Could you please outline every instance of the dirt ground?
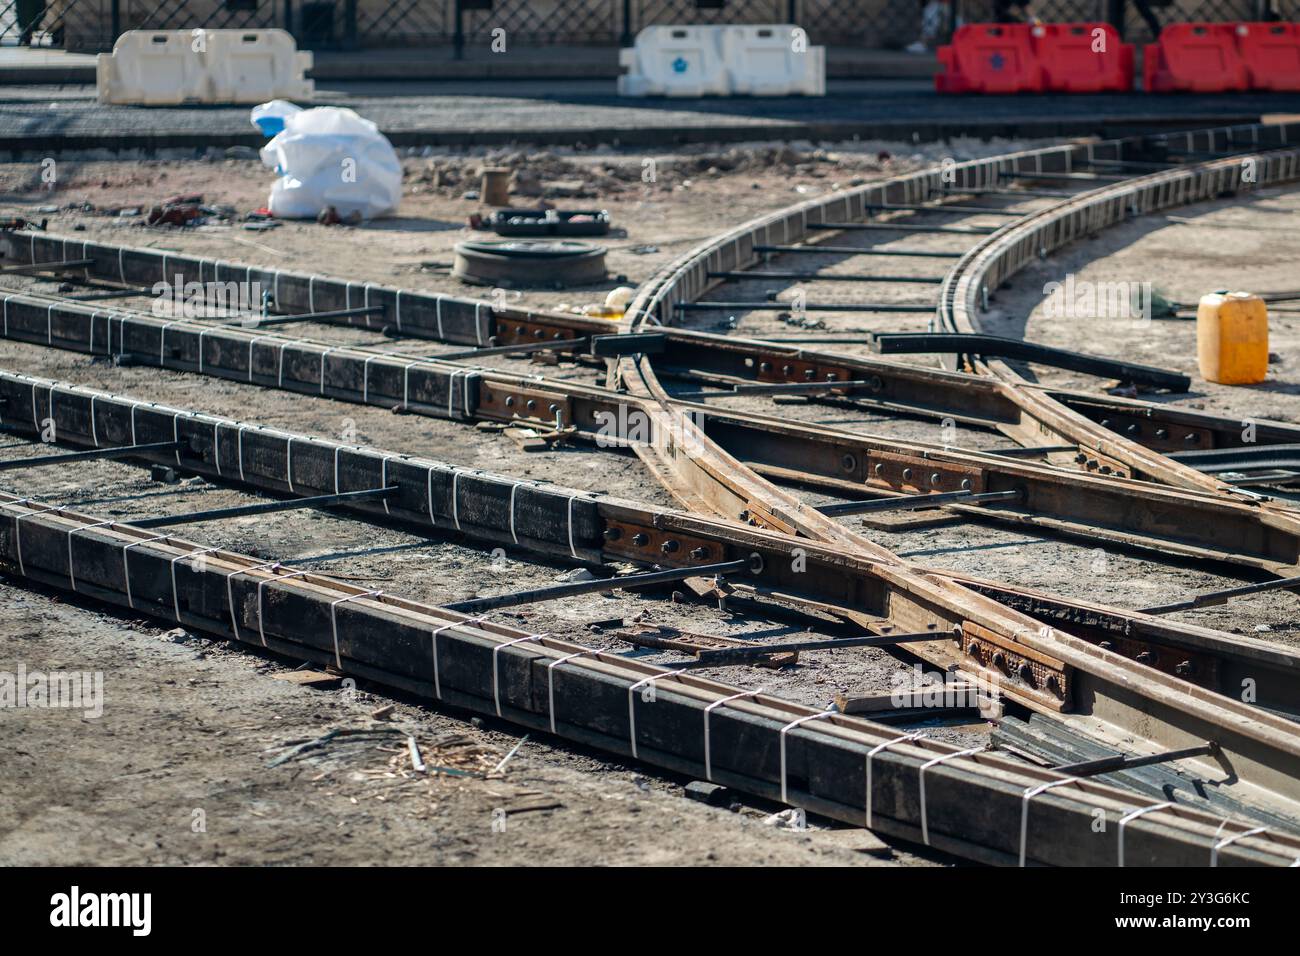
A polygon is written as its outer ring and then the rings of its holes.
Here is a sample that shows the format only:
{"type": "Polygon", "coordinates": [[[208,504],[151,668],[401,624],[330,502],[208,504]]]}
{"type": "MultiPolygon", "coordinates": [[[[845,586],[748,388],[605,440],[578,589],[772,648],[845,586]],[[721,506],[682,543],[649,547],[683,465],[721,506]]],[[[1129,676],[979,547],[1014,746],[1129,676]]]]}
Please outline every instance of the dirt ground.
{"type": "MultiPolygon", "coordinates": [[[[531,737],[497,778],[414,775],[403,752],[405,732],[417,737],[427,764],[474,770],[493,768],[519,739],[508,726],[401,700],[384,723],[369,717],[393,696],[348,688],[317,690],[271,679],[298,664],[5,583],[0,586],[0,668],[103,670],[108,704],[99,721],[60,711],[0,711],[0,730],[18,771],[0,778],[0,862],[81,863],[882,863],[881,857],[857,852],[871,837],[818,822],[799,832],[762,825],[774,807],[713,808],[684,798],[682,780],[531,737]],[[292,742],[314,740],[334,727],[400,728],[389,740],[337,743],[271,768],[292,742]]],[[[761,147],[648,157],[608,153],[406,157],[407,192],[401,217],[360,227],[291,223],[261,234],[217,221],[199,227],[152,229],[105,211],[191,191],[241,212],[263,204],[271,175],[253,160],[67,164],[52,197],[30,167],[0,166],[0,215],[51,216],[50,230],[117,242],[471,295],[441,270],[477,201],[464,197],[483,161],[525,164],[543,170],[538,187],[562,206],[608,208],[618,228],[608,241],[611,282],[593,289],[525,292],[516,301],[529,307],[594,302],[616,284],[635,284],[705,237],[786,201],[952,156],[956,148],[861,144],[841,149],[761,147]],[[653,184],[640,179],[646,157],[656,159],[653,184]]],[[[634,456],[583,447],[528,453],[493,431],[197,376],[102,363],[71,353],[0,341],[0,367],[331,438],[341,437],[387,449],[669,506],[668,497],[634,456]]],[[[402,529],[311,512],[195,525],[186,537],[377,584],[390,592],[436,602],[550,583],[567,570],[509,552],[505,564],[476,549],[402,529]]],[[[914,561],[1125,606],[1147,606],[1236,582],[1233,578],[1142,555],[972,523],[900,523],[892,530],[866,529],[879,543],[914,561]]],[[[802,626],[653,596],[591,597],[504,613],[501,620],[663,662],[673,655],[633,650],[598,623],[651,624],[755,639],[790,639],[802,626]]],[[[138,468],[106,461],[72,471],[6,473],[5,488],[114,518],[249,502],[254,497],[199,481],[159,486],[138,468]]],[[[1188,260],[1215,249],[1191,225],[1136,223],[1056,258],[1077,255],[1080,275],[1158,267],[1178,296],[1195,296],[1198,269],[1188,260]],[[1145,241],[1147,259],[1124,261],[1145,241]]],[[[719,677],[821,707],[837,693],[887,689],[907,662],[874,650],[806,653],[797,668],[720,672],[719,677]]],[[[1276,593],[1188,614],[1185,619],[1249,636],[1300,644],[1300,596],[1276,593]]],[[[922,440],[940,440],[936,426],[810,403],[778,413],[922,440]]],[[[1215,391],[1198,383],[1192,400],[1226,413],[1256,414],[1294,389],[1215,391]]],[[[827,334],[862,327],[851,318],[827,319],[824,329],[792,329],[771,313],[750,313],[734,325],[740,334],[827,334]]],[[[296,333],[320,340],[376,343],[412,354],[433,354],[441,347],[425,342],[389,342],[356,330],[314,326],[296,333]]],[[[996,300],[1005,315],[1027,314],[1039,304],[1040,277],[1029,274],[996,300]]],[[[1274,253],[1269,267],[1248,277],[1262,288],[1288,288],[1285,255],[1274,253]]],[[[1065,345],[1084,330],[1048,327],[1033,315],[1029,335],[1065,345]]],[[[933,737],[978,740],[988,729],[982,724],[932,727],[933,737]]],[[[899,245],[959,248],[964,237],[918,235],[899,245]]],[[[961,444],[993,448],[1006,440],[966,429],[961,444]]],[[[890,269],[939,276],[951,259],[890,269]]],[[[540,366],[540,373],[594,380],[585,368],[540,366]]],[[[892,863],[943,862],[894,846],[892,863]]],[[[956,157],[1015,148],[1004,143],[972,144],[956,157]]],[[[934,287],[917,285],[888,294],[924,300],[934,287]]],[[[1156,345],[1154,354],[1186,355],[1185,342],[1156,345]]],[[[699,327],[729,328],[726,315],[699,319],[699,327]]],[[[31,446],[15,442],[0,457],[32,454],[31,446]]],[[[1294,213],[1290,195],[1260,198],[1294,213]]],[[[1189,322],[1154,324],[1184,337],[1189,322]]],[[[5,279],[13,287],[40,287],[37,280],[5,279]]],[[[1212,215],[1249,215],[1224,206],[1212,215]]],[[[831,283],[827,297],[849,291],[831,283]]]]}

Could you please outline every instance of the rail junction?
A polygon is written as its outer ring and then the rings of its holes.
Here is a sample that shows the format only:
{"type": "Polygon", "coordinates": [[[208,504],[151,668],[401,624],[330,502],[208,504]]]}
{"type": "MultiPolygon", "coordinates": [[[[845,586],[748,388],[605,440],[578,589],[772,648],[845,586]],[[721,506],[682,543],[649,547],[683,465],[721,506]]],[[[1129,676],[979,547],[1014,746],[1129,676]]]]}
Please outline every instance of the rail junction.
{"type": "Polygon", "coordinates": [[[1173,611],[1300,586],[1299,427],[1261,421],[1247,444],[1239,421],[1104,391],[1040,387],[1015,360],[1057,365],[1143,389],[1187,390],[1187,378],[1161,369],[998,338],[981,318],[1001,285],[1038,258],[1138,215],[1300,180],[1300,125],[1278,122],[1054,146],[904,174],[781,209],[705,241],[643,284],[616,330],[605,320],[22,230],[0,233],[3,295],[3,337],[32,345],[459,423],[523,424],[552,440],[639,459],[678,505],[675,509],[469,468],[403,447],[371,448],[18,372],[0,370],[0,422],[8,432],[61,449],[0,464],[9,471],[112,457],[236,486],[272,499],[262,504],[131,522],[8,492],[0,500],[0,557],[17,577],[233,640],[978,861],[1014,865],[1295,865],[1300,847],[1300,652],[1280,644],[1169,619],[1173,611]],[[690,599],[795,616],[844,648],[893,646],[939,670],[995,685],[1009,718],[994,749],[951,744],[840,708],[820,710],[742,684],[735,669],[798,646],[760,644],[664,666],[492,621],[494,609],[566,598],[588,582],[432,605],[170,533],[169,526],[260,513],[257,508],[318,507],[593,570],[607,589],[680,583],[690,599]],[[1118,608],[998,581],[996,562],[978,578],[899,557],[851,519],[937,508],[947,521],[1018,528],[1165,560],[1233,568],[1248,584],[1146,609],[1118,608]],[[684,328],[692,314],[756,317],[783,310],[806,315],[890,315],[877,351],[941,356],[939,366],[895,361],[809,333],[810,343],[684,328]],[[251,319],[156,316],[147,303],[175,274],[266,290],[251,319]],[[567,362],[584,375],[523,374],[504,365],[519,354],[567,362]],[[966,444],[920,439],[891,422],[958,426],[966,444]],[[825,421],[843,409],[875,418],[871,429],[825,421]],[[853,284],[851,304],[817,297],[838,281],[853,284]],[[795,308],[767,289],[794,283],[804,300],[795,308]],[[421,339],[452,347],[441,355],[412,352],[421,339]]]}

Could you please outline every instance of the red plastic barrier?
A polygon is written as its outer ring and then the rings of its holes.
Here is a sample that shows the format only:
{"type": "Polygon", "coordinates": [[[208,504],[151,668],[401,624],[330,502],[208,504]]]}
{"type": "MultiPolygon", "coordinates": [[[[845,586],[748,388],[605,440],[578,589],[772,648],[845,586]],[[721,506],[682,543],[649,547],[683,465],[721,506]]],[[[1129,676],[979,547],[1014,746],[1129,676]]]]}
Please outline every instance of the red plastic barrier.
{"type": "Polygon", "coordinates": [[[1134,46],[1122,42],[1117,31],[1112,25],[1103,23],[1043,24],[1033,28],[1034,45],[1044,76],[1044,89],[1050,92],[1087,93],[1108,91],[1129,92],[1133,90],[1134,68],[1134,46]]]}
{"type": "Polygon", "coordinates": [[[1171,24],[1164,27],[1157,43],[1145,47],[1144,66],[1144,87],[1149,92],[1189,91],[1194,92],[1219,92],[1245,90],[1251,85],[1237,43],[1237,25],[1229,23],[1198,23],[1194,24],[1171,24]]]}
{"type": "Polygon", "coordinates": [[[1279,91],[1300,91],[1300,26],[1292,23],[1260,23],[1237,23],[1236,28],[1237,46],[1246,70],[1251,89],[1279,91]]]}
{"type": "Polygon", "coordinates": [[[938,60],[944,70],[935,76],[936,91],[944,93],[1010,93],[1043,91],[1043,72],[1033,45],[1030,26],[1025,24],[966,24],[954,31],[952,44],[938,49],[938,60]]]}

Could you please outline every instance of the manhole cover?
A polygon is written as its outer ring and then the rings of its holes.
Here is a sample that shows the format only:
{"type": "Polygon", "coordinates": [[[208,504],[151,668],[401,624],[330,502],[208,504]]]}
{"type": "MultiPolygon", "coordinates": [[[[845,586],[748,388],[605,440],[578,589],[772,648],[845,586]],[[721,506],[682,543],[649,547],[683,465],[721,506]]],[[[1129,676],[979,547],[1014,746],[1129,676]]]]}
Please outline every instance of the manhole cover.
{"type": "Polygon", "coordinates": [[[468,283],[513,288],[537,286],[559,288],[600,283],[606,278],[605,262],[606,248],[588,243],[564,240],[542,240],[536,241],[505,240],[501,241],[468,241],[456,245],[452,276],[468,283]]]}

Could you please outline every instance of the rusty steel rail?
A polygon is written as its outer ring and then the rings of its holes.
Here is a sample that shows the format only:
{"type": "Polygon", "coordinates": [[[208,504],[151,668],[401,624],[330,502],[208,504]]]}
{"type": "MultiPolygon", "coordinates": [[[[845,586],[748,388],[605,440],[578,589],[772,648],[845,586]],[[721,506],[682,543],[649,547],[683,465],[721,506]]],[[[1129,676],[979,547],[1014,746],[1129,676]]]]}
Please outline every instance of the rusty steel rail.
{"type": "MultiPolygon", "coordinates": [[[[768,416],[673,401],[709,438],[767,477],[789,479],[851,497],[963,490],[1022,492],[1019,501],[992,508],[952,507],[980,520],[1036,527],[1072,537],[1285,573],[1300,566],[1300,521],[1264,520],[1250,501],[1223,501],[1209,494],[1106,479],[1099,474],[826,427],[801,426],[768,416]]],[[[643,401],[607,389],[358,346],[336,345],[252,329],[106,310],[50,296],[3,294],[3,334],[9,338],[330,398],[398,408],[409,413],[462,420],[483,419],[564,425],[588,441],[626,443],[629,414],[650,418],[643,401]]],[[[970,376],[919,369],[908,380],[946,385],[955,405],[966,390],[977,406],[1008,387],[970,376]]],[[[874,369],[862,390],[872,392],[879,369],[874,369]]],[[[850,398],[858,387],[844,387],[850,398]]]]}
{"type": "MultiPolygon", "coordinates": [[[[1220,136],[1245,150],[1242,154],[1142,175],[1068,199],[1005,226],[967,252],[947,276],[941,289],[936,321],[942,330],[957,333],[982,333],[981,314],[996,288],[1019,270],[1071,242],[1138,215],[1230,194],[1246,194],[1261,187],[1300,179],[1300,128],[1291,123],[1169,134],[1148,138],[1131,149],[1147,149],[1180,141],[1185,149],[1218,149],[1220,136]]],[[[1035,426],[1035,440],[1059,440],[1081,445],[1121,473],[1181,487],[1207,489],[1228,497],[1245,498],[1245,493],[1210,474],[1201,472],[1158,452],[1190,449],[1177,443],[1179,416],[1155,406],[1127,406],[1105,400],[1072,405],[1048,390],[1018,388],[1011,394],[1035,426]],[[1141,431],[1163,442],[1156,449],[1136,439],[1141,431]]],[[[971,357],[974,370],[1014,385],[1026,381],[1013,367],[998,359],[980,360],[977,355],[971,357]]],[[[1235,431],[1217,430],[1191,446],[1197,450],[1241,446],[1240,426],[1235,431]]],[[[1271,434],[1266,440],[1288,441],[1286,437],[1271,434]]],[[[1264,508],[1288,507],[1266,502],[1264,508]]]]}
{"type": "MultiPolygon", "coordinates": [[[[1300,724],[1215,692],[1192,680],[1137,663],[1064,630],[1045,626],[971,586],[843,549],[691,515],[267,428],[27,376],[0,374],[5,426],[36,434],[51,420],[61,441],[83,445],[145,443],[165,437],[183,444],[177,451],[154,456],[188,471],[269,491],[303,497],[373,488],[396,488],[382,500],[348,503],[347,511],[498,544],[515,544],[535,553],[588,564],[618,561],[689,568],[748,558],[758,570],[728,583],[738,592],[826,607],[872,631],[888,628],[904,633],[934,632],[935,641],[911,645],[928,658],[962,664],[1033,710],[1071,713],[1073,722],[1105,740],[1144,738],[1152,750],[1181,749],[1213,739],[1223,748],[1218,762],[1190,764],[1198,775],[1228,787],[1240,803],[1300,823],[1300,724]],[[970,666],[971,651],[988,666],[970,666]]],[[[1201,643],[1203,663],[1238,646],[1248,651],[1234,665],[1252,667],[1266,684],[1274,673],[1291,694],[1300,656],[1195,628],[1182,633],[1183,644],[1201,643]]]]}
{"type": "Polygon", "coordinates": [[[983,752],[976,753],[916,736],[900,742],[896,729],[851,716],[813,709],[694,675],[633,661],[616,654],[479,620],[393,595],[371,592],[329,577],[168,536],[158,537],[116,522],[0,492],[0,566],[19,579],[78,594],[401,690],[678,772],[702,778],[979,861],[1007,865],[1290,865],[1300,854],[1297,836],[1230,820],[983,752]],[[1116,826],[1099,836],[1095,824],[1099,813],[1116,826]]]}

